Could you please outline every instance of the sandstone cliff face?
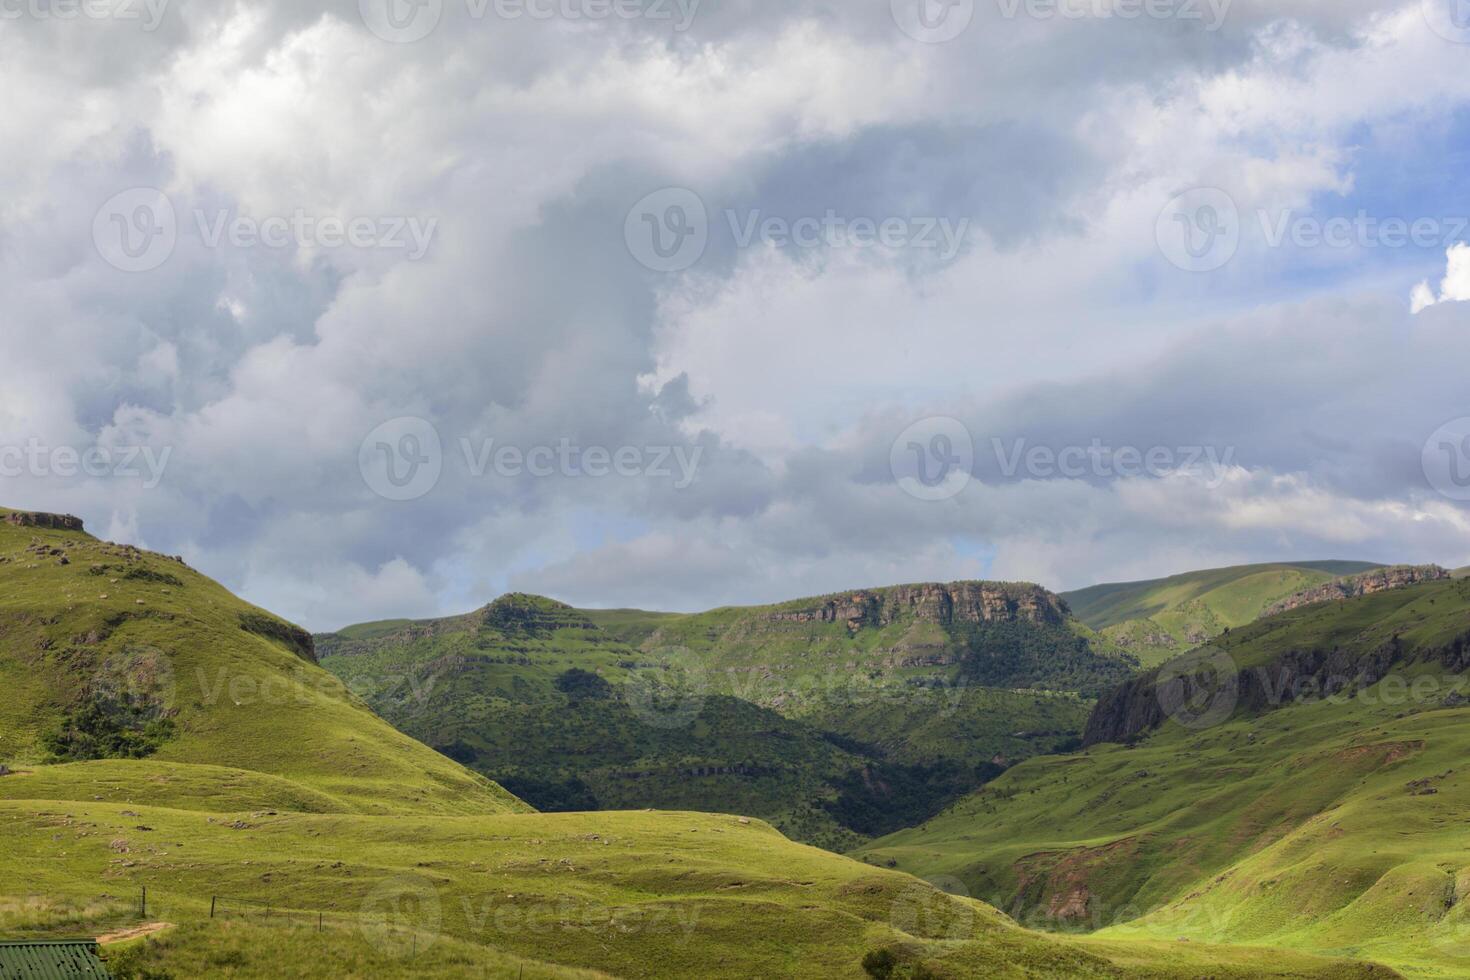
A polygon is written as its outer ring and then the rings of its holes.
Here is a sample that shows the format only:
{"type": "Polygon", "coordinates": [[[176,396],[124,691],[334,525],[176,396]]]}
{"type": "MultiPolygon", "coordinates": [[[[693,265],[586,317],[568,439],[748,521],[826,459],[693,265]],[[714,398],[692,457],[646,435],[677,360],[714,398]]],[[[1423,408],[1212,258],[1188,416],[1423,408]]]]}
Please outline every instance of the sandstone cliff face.
{"type": "Polygon", "coordinates": [[[1065,601],[1036,585],[980,582],[963,582],[947,585],[931,584],[858,591],[814,600],[814,605],[799,609],[784,609],[772,613],[769,618],[776,622],[842,622],[853,632],[868,627],[882,627],[905,618],[945,626],[957,623],[1027,622],[1058,625],[1064,622],[1068,614],[1065,601]]]}
{"type": "Polygon", "coordinates": [[[1397,566],[1338,579],[1320,586],[1293,595],[1271,606],[1265,613],[1270,616],[1319,603],[1331,602],[1403,588],[1426,582],[1444,580],[1453,577],[1449,571],[1438,566],[1397,566]]]}
{"type": "Polygon", "coordinates": [[[85,531],[83,521],[75,516],[33,512],[11,512],[0,517],[6,523],[16,526],[75,532],[81,533],[85,531]]]}

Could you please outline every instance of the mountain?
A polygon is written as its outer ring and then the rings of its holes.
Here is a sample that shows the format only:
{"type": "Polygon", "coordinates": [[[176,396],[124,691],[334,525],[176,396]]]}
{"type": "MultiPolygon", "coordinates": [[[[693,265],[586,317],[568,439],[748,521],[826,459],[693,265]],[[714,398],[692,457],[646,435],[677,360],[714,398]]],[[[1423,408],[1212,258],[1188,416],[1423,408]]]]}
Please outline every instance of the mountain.
{"type": "MultiPolygon", "coordinates": [[[[1026,931],[991,907],[902,874],[792,843],[759,819],[691,813],[536,814],[489,781],[387,727],[318,665],[308,636],[172,559],[95,540],[73,519],[0,511],[0,739],[0,913],[9,939],[143,931],[151,938],[103,947],[110,969],[118,979],[207,976],[517,977],[978,976],[1013,977],[1389,977],[1380,967],[1297,954],[1134,941],[1060,938],[1026,931]]],[[[489,626],[533,663],[554,647],[573,659],[586,626],[563,609],[514,600],[495,610],[489,626]]],[[[406,625],[357,632],[356,642],[406,625]]]]}
{"type": "Polygon", "coordinates": [[[1029,760],[921,827],[899,832],[857,852],[865,860],[927,876],[949,875],[1027,924],[1057,929],[1099,929],[1098,936],[1256,944],[1379,960],[1412,977],[1464,976],[1470,959],[1470,840],[1462,816],[1470,802],[1470,675],[1470,579],[1437,581],[1296,609],[1230,632],[1211,647],[1131,680],[1101,699],[1087,728],[1091,746],[1082,753],[1029,760]]]}
{"type": "Polygon", "coordinates": [[[1136,657],[1147,668],[1210,641],[1228,629],[1241,627],[1263,616],[1275,603],[1342,577],[1373,571],[1383,566],[1363,562],[1329,561],[1251,565],[1192,572],[1156,580],[1095,586],[1062,595],[1080,621],[1100,633],[1105,641],[1136,657]]]}
{"type": "Polygon", "coordinates": [[[632,611],[584,612],[539,596],[509,595],[470,615],[432,621],[367,624],[315,638],[323,663],[393,724],[480,771],[544,810],[673,808],[751,812],[804,841],[841,849],[927,817],[1020,759],[1076,742],[1094,694],[1130,675],[1132,663],[1096,654],[1060,599],[1034,585],[958,583],[865,590],[757,608],[727,609],[687,616],[632,611]]]}

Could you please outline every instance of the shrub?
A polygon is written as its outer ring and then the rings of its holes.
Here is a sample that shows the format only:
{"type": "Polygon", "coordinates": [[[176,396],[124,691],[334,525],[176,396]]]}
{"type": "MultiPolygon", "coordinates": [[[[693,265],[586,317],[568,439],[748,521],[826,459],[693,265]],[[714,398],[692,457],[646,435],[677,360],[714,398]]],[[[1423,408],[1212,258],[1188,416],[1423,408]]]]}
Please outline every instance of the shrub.
{"type": "Polygon", "coordinates": [[[887,980],[892,977],[899,961],[891,949],[883,948],[872,951],[865,955],[862,961],[862,966],[868,975],[879,980],[887,980]]]}

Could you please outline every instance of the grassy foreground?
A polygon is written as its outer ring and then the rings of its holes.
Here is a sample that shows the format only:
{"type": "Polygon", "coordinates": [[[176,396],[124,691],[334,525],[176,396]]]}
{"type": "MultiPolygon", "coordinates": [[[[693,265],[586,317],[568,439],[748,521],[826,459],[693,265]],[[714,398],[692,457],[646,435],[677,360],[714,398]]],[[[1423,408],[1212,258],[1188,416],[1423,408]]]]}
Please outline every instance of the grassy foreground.
{"type": "Polygon", "coordinates": [[[221,813],[164,805],[156,788],[142,804],[124,787],[169,781],[183,793],[194,784],[185,766],[114,761],[48,769],[0,781],[0,865],[17,896],[0,904],[0,922],[20,922],[22,934],[94,933],[140,921],[135,898],[148,886],[148,920],[175,923],[180,928],[111,954],[120,966],[174,975],[510,976],[573,976],[576,969],[628,977],[865,976],[863,958],[890,953],[896,976],[987,977],[1188,977],[1208,968],[1210,976],[1372,977],[1392,975],[1374,967],[1250,949],[1227,951],[1158,943],[1076,941],[1029,933],[981,902],[953,896],[913,878],[788,841],[765,824],[736,817],[677,813],[507,814],[481,816],[325,814],[278,811],[221,813]],[[215,920],[208,919],[212,896],[220,896],[215,920]]]}

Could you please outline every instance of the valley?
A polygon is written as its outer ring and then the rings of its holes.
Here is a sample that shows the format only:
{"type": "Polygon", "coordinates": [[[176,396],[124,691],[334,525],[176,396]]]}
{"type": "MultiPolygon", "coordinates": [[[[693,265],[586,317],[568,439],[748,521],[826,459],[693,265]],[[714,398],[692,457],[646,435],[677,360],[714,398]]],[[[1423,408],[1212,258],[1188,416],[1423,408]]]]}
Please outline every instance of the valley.
{"type": "Polygon", "coordinates": [[[1023,759],[1076,744],[1093,697],[1130,674],[1131,661],[1093,653],[1087,634],[1057,597],[1035,586],[963,583],[870,590],[751,609],[724,609],[697,615],[582,612],[541,597],[507,596],[468,616],[428,622],[370,624],[315,638],[324,664],[390,722],[548,810],[664,808],[743,812],[763,817],[794,838],[839,851],[923,819],[1023,759]]]}
{"type": "Polygon", "coordinates": [[[538,596],[507,596],[466,617],[371,624],[317,637],[238,599],[177,559],[95,540],[76,522],[0,511],[0,670],[11,696],[0,710],[1,923],[7,936],[124,935],[104,953],[116,976],[276,976],[324,968],[339,976],[1328,977],[1455,976],[1463,867],[1456,757],[1470,729],[1458,686],[1412,704],[1382,694],[1401,672],[1409,692],[1454,682],[1466,665],[1470,580],[1446,578],[1294,609],[1222,635],[1216,646],[1241,675],[1229,718],[1208,730],[1186,730],[1148,708],[1178,675],[1120,657],[1072,614],[1068,602],[1036,586],[987,583],[893,587],[699,615],[580,611],[538,596]]]}

